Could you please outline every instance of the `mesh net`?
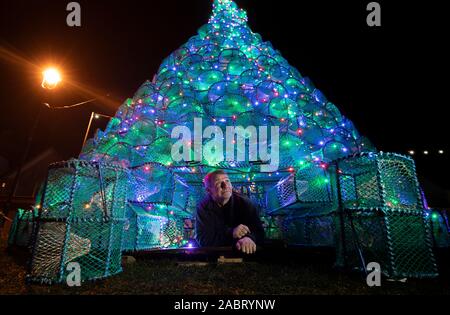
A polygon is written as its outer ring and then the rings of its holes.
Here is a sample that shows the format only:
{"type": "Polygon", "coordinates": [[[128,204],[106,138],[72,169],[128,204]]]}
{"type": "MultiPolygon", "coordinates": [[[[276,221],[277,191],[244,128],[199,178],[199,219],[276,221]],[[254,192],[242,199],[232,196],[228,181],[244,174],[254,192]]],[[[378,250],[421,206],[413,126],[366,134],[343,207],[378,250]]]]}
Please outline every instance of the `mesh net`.
{"type": "Polygon", "coordinates": [[[36,215],[36,211],[32,210],[28,210],[18,209],[9,232],[8,243],[9,246],[28,247],[30,246],[36,215]]]}
{"type": "Polygon", "coordinates": [[[399,157],[394,155],[387,155],[380,159],[378,165],[381,177],[381,184],[384,189],[384,197],[386,206],[399,209],[412,210],[416,210],[421,204],[420,192],[413,160],[399,157]]]}
{"type": "Polygon", "coordinates": [[[317,216],[315,217],[309,216],[298,218],[289,217],[284,219],[282,227],[284,238],[290,245],[315,246],[318,247],[324,246],[325,247],[335,247],[335,240],[334,215],[326,215],[324,216],[317,216]]]}
{"type": "Polygon", "coordinates": [[[432,249],[432,238],[429,222],[425,219],[425,211],[420,205],[421,201],[414,163],[410,158],[394,154],[364,154],[359,156],[338,161],[338,175],[339,193],[342,209],[337,217],[336,226],[338,230],[338,264],[362,268],[362,259],[365,263],[376,262],[380,264],[384,273],[392,277],[432,277],[437,275],[436,266],[432,249]]]}
{"type": "Polygon", "coordinates": [[[358,247],[359,246],[363,254],[365,260],[365,264],[372,262],[378,262],[382,267],[382,271],[388,274],[392,274],[391,264],[389,258],[389,249],[387,245],[387,235],[385,219],[382,211],[356,211],[352,210],[345,213],[337,222],[336,226],[338,229],[337,235],[339,238],[337,249],[338,257],[338,265],[356,267],[361,268],[362,263],[359,256],[358,247]]]}
{"type": "Polygon", "coordinates": [[[125,251],[135,251],[159,249],[176,248],[182,247],[187,244],[188,240],[193,238],[193,225],[192,220],[175,212],[175,208],[161,204],[148,204],[144,208],[139,205],[134,205],[130,206],[124,226],[124,237],[121,248],[125,251]]]}
{"type": "Polygon", "coordinates": [[[450,228],[448,215],[446,210],[430,210],[426,214],[431,226],[433,238],[434,246],[442,248],[450,247],[450,228]]]}
{"type": "Polygon", "coordinates": [[[69,162],[56,164],[50,167],[45,191],[43,197],[43,204],[37,226],[29,277],[29,281],[39,281],[53,283],[62,283],[69,273],[66,269],[67,263],[76,262],[81,266],[81,281],[100,279],[121,272],[121,257],[125,210],[127,199],[127,191],[128,171],[117,166],[84,162],[73,160],[69,162]]]}
{"type": "Polygon", "coordinates": [[[393,263],[393,275],[401,277],[423,277],[436,276],[437,272],[435,261],[432,250],[432,242],[428,224],[424,219],[423,215],[420,211],[407,213],[402,213],[400,209],[396,212],[388,212],[386,220],[389,238],[388,242],[390,246],[392,265],[393,263]]]}
{"type": "Polygon", "coordinates": [[[351,209],[366,208],[375,208],[384,206],[380,184],[378,178],[377,159],[377,155],[362,155],[362,156],[355,158],[341,160],[338,164],[339,172],[339,176],[340,192],[344,209],[345,208],[351,209]]]}
{"type": "Polygon", "coordinates": [[[333,203],[333,198],[330,173],[323,168],[316,165],[308,165],[300,170],[283,178],[275,185],[267,191],[266,197],[269,209],[275,214],[284,213],[288,210],[290,215],[297,215],[307,213],[313,209],[315,216],[329,213],[333,203]],[[289,211],[289,210],[295,209],[295,211],[289,211]]]}

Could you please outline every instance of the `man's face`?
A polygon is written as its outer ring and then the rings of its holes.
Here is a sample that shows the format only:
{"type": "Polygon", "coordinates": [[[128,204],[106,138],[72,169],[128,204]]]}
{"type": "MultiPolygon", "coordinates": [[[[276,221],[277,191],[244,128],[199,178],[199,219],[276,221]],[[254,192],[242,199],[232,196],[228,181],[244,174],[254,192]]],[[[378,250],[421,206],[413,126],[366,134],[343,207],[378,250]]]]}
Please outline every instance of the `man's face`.
{"type": "Polygon", "coordinates": [[[211,181],[207,190],[213,199],[218,202],[225,202],[225,203],[231,198],[232,194],[232,190],[233,188],[230,180],[228,176],[228,175],[219,174],[214,177],[211,181]]]}

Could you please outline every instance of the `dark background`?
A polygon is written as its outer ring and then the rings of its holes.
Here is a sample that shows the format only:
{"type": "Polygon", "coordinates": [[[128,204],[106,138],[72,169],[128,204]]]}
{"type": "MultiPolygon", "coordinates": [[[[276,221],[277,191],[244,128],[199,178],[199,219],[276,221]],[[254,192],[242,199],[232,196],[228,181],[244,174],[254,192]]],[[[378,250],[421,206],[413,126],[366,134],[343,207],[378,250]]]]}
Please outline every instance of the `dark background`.
{"type": "MultiPolygon", "coordinates": [[[[448,117],[446,113],[446,93],[448,89],[449,51],[446,13],[440,1],[413,2],[407,1],[378,1],[382,8],[382,28],[369,28],[366,23],[368,0],[348,1],[237,0],[238,5],[247,10],[251,28],[273,44],[294,67],[307,77],[349,118],[354,122],[359,132],[369,138],[379,150],[406,154],[410,150],[415,150],[419,176],[433,206],[449,207],[449,172],[448,117]],[[445,150],[445,155],[439,155],[437,150],[445,150]],[[428,156],[422,155],[424,150],[431,152],[428,156]]],[[[102,100],[76,109],[61,111],[49,111],[44,108],[30,154],[31,159],[52,146],[63,160],[79,155],[91,111],[113,116],[118,107],[127,97],[131,97],[145,80],[152,79],[163,59],[194,35],[199,27],[208,22],[213,0],[141,0],[115,1],[99,0],[79,1],[82,9],[82,28],[66,26],[66,5],[71,1],[61,0],[0,0],[0,44],[3,50],[0,55],[0,179],[16,168],[23,153],[29,131],[42,103],[47,102],[55,106],[67,105],[99,96],[102,100]],[[51,64],[60,67],[66,80],[86,87],[90,93],[66,83],[51,93],[40,88],[42,68],[51,64]],[[5,53],[5,49],[14,53],[15,58],[5,53]]],[[[105,127],[107,120],[97,120],[91,130],[105,127]]]]}

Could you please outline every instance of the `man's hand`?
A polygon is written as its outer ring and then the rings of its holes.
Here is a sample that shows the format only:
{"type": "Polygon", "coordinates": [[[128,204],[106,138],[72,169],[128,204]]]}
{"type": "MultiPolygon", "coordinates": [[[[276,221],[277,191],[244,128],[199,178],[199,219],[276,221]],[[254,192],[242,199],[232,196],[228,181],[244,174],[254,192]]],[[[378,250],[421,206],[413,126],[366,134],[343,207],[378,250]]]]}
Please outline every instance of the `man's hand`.
{"type": "Polygon", "coordinates": [[[248,237],[244,237],[246,238],[243,238],[237,242],[236,247],[239,251],[241,251],[246,254],[252,254],[256,253],[256,249],[257,249],[256,245],[252,239],[248,237]]]}
{"type": "Polygon", "coordinates": [[[247,235],[251,233],[249,228],[247,226],[243,225],[240,225],[234,229],[233,234],[233,238],[236,239],[240,239],[247,235]]]}

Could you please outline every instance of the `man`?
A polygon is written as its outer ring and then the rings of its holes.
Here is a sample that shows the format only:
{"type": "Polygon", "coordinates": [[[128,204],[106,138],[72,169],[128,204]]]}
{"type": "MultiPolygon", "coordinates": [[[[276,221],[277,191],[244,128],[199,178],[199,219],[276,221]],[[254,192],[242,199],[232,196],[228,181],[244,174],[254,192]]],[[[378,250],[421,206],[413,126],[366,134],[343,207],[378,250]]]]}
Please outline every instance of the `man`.
{"type": "Polygon", "coordinates": [[[196,239],[200,246],[205,247],[214,247],[235,246],[236,249],[246,254],[255,254],[257,246],[263,242],[264,236],[264,230],[256,209],[250,200],[234,192],[232,185],[228,176],[224,171],[216,171],[207,175],[204,180],[205,188],[208,194],[207,198],[201,202],[197,208],[196,231],[196,239]]]}

